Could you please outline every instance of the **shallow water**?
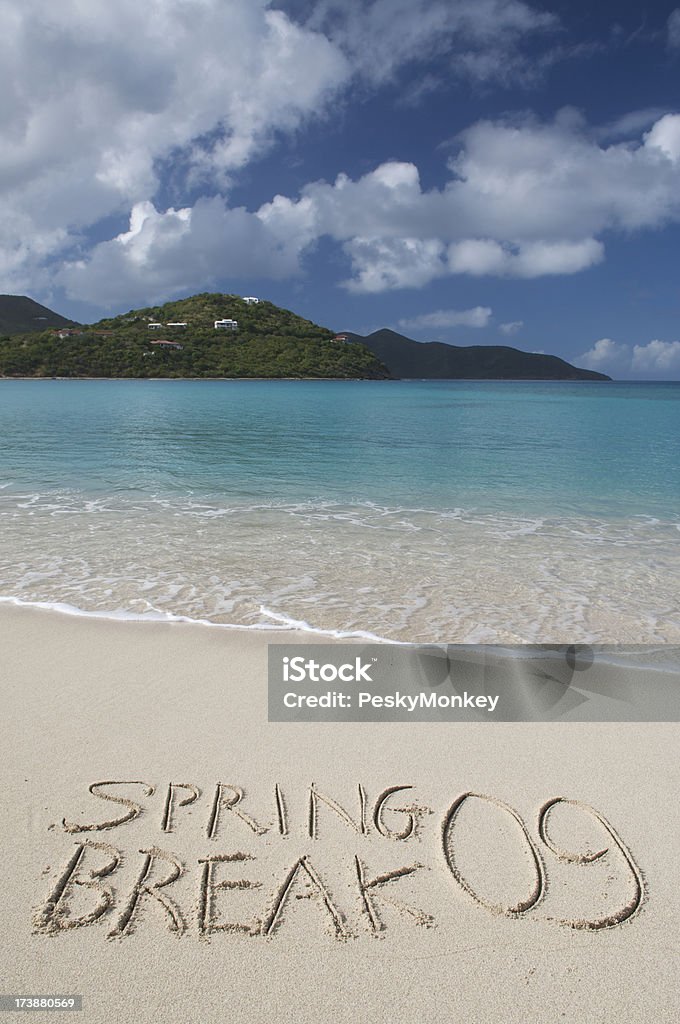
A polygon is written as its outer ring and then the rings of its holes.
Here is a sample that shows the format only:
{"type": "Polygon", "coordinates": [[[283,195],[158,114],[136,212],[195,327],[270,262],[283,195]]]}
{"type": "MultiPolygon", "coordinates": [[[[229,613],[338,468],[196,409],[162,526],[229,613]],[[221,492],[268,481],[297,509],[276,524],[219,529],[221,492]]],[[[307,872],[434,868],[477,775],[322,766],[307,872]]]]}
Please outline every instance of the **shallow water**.
{"type": "Polygon", "coordinates": [[[251,627],[296,623],[331,632],[356,632],[400,640],[464,642],[594,642],[663,643],[680,641],[680,477],[677,450],[680,433],[680,384],[632,384],[501,382],[93,381],[1,381],[0,391],[0,596],[110,614],[179,616],[251,627]]]}

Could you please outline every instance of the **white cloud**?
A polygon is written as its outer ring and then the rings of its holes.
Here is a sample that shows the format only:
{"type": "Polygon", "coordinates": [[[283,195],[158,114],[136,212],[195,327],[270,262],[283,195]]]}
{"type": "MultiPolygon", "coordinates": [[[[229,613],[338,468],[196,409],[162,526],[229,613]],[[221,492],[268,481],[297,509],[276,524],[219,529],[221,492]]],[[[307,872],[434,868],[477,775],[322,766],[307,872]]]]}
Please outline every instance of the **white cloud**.
{"type": "Polygon", "coordinates": [[[139,189],[146,193],[153,182],[152,160],[165,155],[174,147],[193,147],[198,160],[209,155],[220,170],[240,167],[281,128],[294,128],[323,102],[329,92],[349,75],[348,63],[323,36],[300,28],[264,0],[233,0],[227,5],[211,0],[188,4],[179,0],[140,4],[131,0],[118,0],[114,8],[103,0],[67,0],[46,10],[41,0],[25,0],[9,31],[3,25],[2,52],[4,69],[20,91],[19,109],[13,114],[14,145],[2,154],[5,167],[42,170],[45,159],[58,166],[74,161],[75,144],[89,159],[98,181],[126,195],[139,189]],[[217,130],[219,136],[210,144],[196,142],[199,138],[217,130]]]}
{"type": "Polygon", "coordinates": [[[629,348],[609,338],[601,338],[595,342],[591,349],[576,358],[575,364],[586,368],[603,372],[622,366],[624,360],[629,362],[629,348]]]}
{"type": "Polygon", "coordinates": [[[226,185],[229,176],[268,146],[279,131],[291,131],[324,111],[328,99],[350,80],[352,70],[343,54],[324,36],[298,26],[264,0],[199,0],[153,0],[145,5],[134,0],[118,0],[113,6],[105,0],[67,0],[47,7],[41,0],[26,0],[4,12],[0,49],[0,87],[2,91],[0,166],[0,236],[5,259],[32,268],[46,252],[54,253],[102,218],[130,210],[134,204],[152,200],[159,183],[159,161],[180,158],[189,173],[226,185]]]}
{"type": "Polygon", "coordinates": [[[517,124],[481,122],[461,135],[461,152],[450,162],[451,178],[443,188],[424,191],[415,164],[390,160],[355,181],[341,173],[334,182],[310,182],[296,199],[280,195],[254,212],[230,210],[221,199],[215,227],[207,228],[199,208],[188,229],[179,233],[153,227],[153,245],[143,248],[152,229],[150,222],[132,247],[116,238],[69,268],[67,278],[71,294],[99,294],[99,302],[110,302],[106,275],[97,274],[97,289],[88,282],[91,262],[104,262],[104,251],[117,253],[117,259],[129,263],[136,254],[135,273],[162,287],[162,268],[169,264],[167,292],[171,293],[181,261],[202,265],[199,241],[205,236],[208,251],[219,254],[223,277],[244,258],[248,266],[256,265],[250,255],[242,256],[243,237],[257,239],[252,248],[260,262],[254,276],[293,274],[300,269],[300,257],[324,235],[340,243],[351,261],[352,273],[345,285],[351,291],[368,293],[408,287],[419,288],[448,274],[487,275],[527,278],[580,272],[603,260],[606,231],[660,227],[680,220],[680,115],[663,115],[636,143],[620,142],[606,147],[595,141],[581,119],[568,110],[549,125],[526,121],[517,124]],[[224,230],[218,245],[214,233],[224,230]]]}
{"type": "Polygon", "coordinates": [[[676,8],[671,13],[667,21],[668,41],[668,46],[672,49],[680,48],[680,8],[676,8]]]}
{"type": "Polygon", "coordinates": [[[499,329],[504,335],[511,336],[519,332],[524,325],[522,319],[517,321],[507,322],[499,324],[499,329]]]}
{"type": "MultiPolygon", "coordinates": [[[[0,131],[0,266],[6,285],[37,281],[46,259],[71,255],[87,233],[107,217],[126,215],[140,204],[154,202],[167,167],[171,166],[180,190],[188,183],[227,193],[233,175],[268,148],[282,132],[290,133],[323,114],[358,80],[372,88],[394,78],[402,67],[428,60],[439,51],[456,59],[470,53],[493,56],[500,74],[507,77],[524,39],[557,25],[553,16],[515,0],[315,0],[306,22],[295,16],[310,4],[272,0],[115,0],[68,0],[48,6],[41,0],[3,6],[3,30],[0,36],[0,131]]],[[[67,274],[74,288],[76,262],[86,291],[96,293],[85,281],[91,263],[102,287],[102,301],[107,301],[104,280],[95,269],[112,253],[122,253],[120,239],[111,239],[109,249],[84,250],[67,274]]],[[[163,250],[159,225],[142,261],[142,238],[123,251],[160,284],[160,269],[148,261],[163,250]]],[[[403,275],[395,268],[373,274],[359,259],[356,280],[400,282],[403,275]]],[[[294,204],[299,250],[304,236],[305,201],[294,204]]],[[[432,249],[432,240],[421,237],[420,229],[412,234],[416,248],[432,249]]],[[[200,209],[184,237],[193,239],[200,209]]],[[[281,244],[275,224],[271,225],[273,248],[281,244]]],[[[352,237],[374,237],[368,230],[355,230],[352,237]]],[[[164,231],[177,215],[168,209],[164,231]]],[[[152,232],[149,217],[142,236],[152,232]]],[[[175,250],[181,242],[165,239],[175,250]]],[[[266,225],[267,211],[257,216],[266,225]]]]}
{"type": "Polygon", "coordinates": [[[461,154],[449,161],[453,177],[445,193],[459,216],[460,227],[474,223],[476,237],[574,241],[591,238],[609,227],[632,228],[659,224],[680,214],[680,199],[677,192],[680,170],[674,151],[680,115],[666,115],[637,143],[623,142],[603,147],[591,138],[586,126],[568,113],[551,123],[480,122],[463,133],[461,154]]]}
{"type": "MultiPolygon", "coordinates": [[[[62,283],[71,296],[107,305],[168,295],[226,277],[285,277],[299,273],[306,254],[323,235],[339,242],[352,263],[348,289],[366,293],[423,285],[451,274],[533,277],[581,272],[603,260],[606,232],[660,227],[680,219],[680,115],[648,110],[630,112],[598,136],[575,110],[564,110],[550,124],[525,119],[478,122],[461,134],[445,187],[424,191],[415,164],[390,160],[355,181],[341,173],[333,183],[310,182],[298,197],[278,196],[254,211],[229,206],[226,197],[231,177],[269,147],[282,132],[292,132],[324,113],[357,79],[374,89],[406,67],[447,54],[455,73],[487,80],[525,73],[524,40],[559,27],[555,17],[518,0],[314,0],[289,0],[282,11],[273,0],[116,0],[64,0],[58,5],[27,0],[5,7],[0,42],[0,130],[0,272],[7,290],[62,283]],[[157,195],[166,163],[223,194],[182,208],[161,208],[157,195]],[[130,229],[88,248],[86,232],[112,216],[130,216],[130,229]],[[65,262],[57,271],[47,269],[57,257],[65,262]]],[[[668,17],[668,44],[680,45],[680,7],[668,17]]]]}
{"type": "Polygon", "coordinates": [[[374,293],[399,288],[418,288],[447,273],[443,260],[444,246],[438,239],[398,238],[373,238],[357,237],[345,243],[345,249],[352,261],[354,276],[345,283],[349,291],[374,293]]]}
{"type": "Polygon", "coordinates": [[[94,247],[86,260],[66,261],[54,279],[66,289],[67,293],[94,304],[104,302],[108,305],[160,302],[170,295],[208,287],[223,277],[248,279],[258,276],[277,278],[291,277],[299,271],[299,250],[284,239],[277,238],[258,217],[242,208],[229,208],[220,197],[200,200],[191,208],[158,212],[150,202],[139,203],[132,210],[129,230],[94,247]]]}
{"type": "Polygon", "coordinates": [[[668,160],[677,165],[680,161],[680,116],[674,115],[666,115],[657,121],[645,136],[645,147],[652,150],[656,149],[665,156],[668,160]]]}
{"type": "MultiPolygon", "coordinates": [[[[0,50],[0,130],[0,268],[5,289],[62,283],[73,297],[107,305],[173,293],[229,276],[282,277],[299,273],[306,254],[323,235],[339,242],[352,263],[348,289],[366,293],[423,285],[451,274],[533,277],[581,272],[603,259],[606,231],[660,227],[680,219],[680,115],[635,112],[618,120],[614,144],[604,143],[574,110],[564,110],[550,124],[528,119],[478,122],[461,134],[446,186],[424,191],[415,164],[390,160],[355,181],[341,173],[333,183],[310,182],[298,197],[277,196],[254,212],[229,206],[226,197],[231,177],[270,146],[281,132],[292,132],[325,112],[359,78],[372,88],[438,53],[449,55],[457,72],[487,79],[521,72],[521,43],[535,33],[558,28],[556,18],[517,0],[316,0],[304,22],[265,0],[116,0],[65,0],[57,5],[25,0],[4,10],[0,50]],[[157,195],[166,163],[220,195],[179,209],[161,207],[157,195]],[[86,233],[111,216],[130,216],[130,229],[88,248],[86,233]],[[47,268],[56,258],[64,261],[59,270],[47,268]]],[[[669,42],[680,29],[680,8],[669,17],[669,42]]]]}
{"type": "Polygon", "coordinates": [[[608,231],[658,227],[680,219],[680,115],[663,115],[639,141],[600,145],[574,111],[565,111],[551,123],[479,122],[461,135],[461,152],[450,162],[451,178],[443,189],[423,190],[414,164],[390,162],[354,181],[341,173],[334,183],[317,182],[306,185],[299,200],[278,196],[271,208],[259,211],[272,222],[284,220],[293,232],[298,221],[318,235],[326,234],[344,243],[355,264],[350,286],[355,291],[377,291],[390,287],[415,286],[448,273],[529,277],[580,272],[604,259],[604,244],[600,236],[608,231]],[[405,257],[404,274],[400,270],[400,252],[405,257]]]}
{"type": "Polygon", "coordinates": [[[653,376],[660,375],[666,376],[673,373],[680,375],[680,341],[668,342],[657,340],[653,340],[645,345],[634,345],[631,370],[638,373],[649,373],[653,376]]]}
{"type": "Polygon", "coordinates": [[[398,324],[401,328],[417,330],[432,328],[451,328],[462,326],[473,328],[483,328],[488,326],[492,313],[491,308],[478,306],[465,310],[439,310],[413,317],[399,320],[398,324]]]}
{"type": "Polygon", "coordinates": [[[501,243],[490,239],[467,239],[450,245],[448,252],[448,262],[451,273],[464,273],[476,276],[503,274],[508,264],[510,256],[506,251],[501,243]]]}
{"type": "Polygon", "coordinates": [[[512,276],[529,278],[554,274],[569,274],[578,272],[601,261],[604,255],[604,246],[597,240],[591,238],[577,241],[531,241],[513,246],[486,239],[472,239],[451,245],[448,252],[449,266],[452,273],[464,273],[476,276],[491,274],[499,276],[512,276]]]}
{"type": "Polygon", "coordinates": [[[596,341],[592,348],[575,360],[576,364],[617,376],[657,379],[672,377],[680,378],[680,341],[668,342],[656,339],[644,344],[629,345],[617,342],[608,338],[603,338],[596,341]]]}

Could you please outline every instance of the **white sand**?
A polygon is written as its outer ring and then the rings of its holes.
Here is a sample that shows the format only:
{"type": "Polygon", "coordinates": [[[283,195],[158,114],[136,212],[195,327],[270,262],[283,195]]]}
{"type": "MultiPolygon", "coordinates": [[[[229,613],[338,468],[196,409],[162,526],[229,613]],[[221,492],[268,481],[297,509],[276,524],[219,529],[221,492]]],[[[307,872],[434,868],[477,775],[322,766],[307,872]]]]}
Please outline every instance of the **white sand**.
{"type": "Polygon", "coordinates": [[[84,995],[83,1022],[365,1022],[512,1024],[675,1021],[680,1011],[678,981],[679,724],[268,724],[266,706],[266,645],[283,637],[178,624],[121,623],[7,607],[2,609],[2,993],[84,995]],[[502,909],[531,903],[544,886],[518,822],[498,803],[470,798],[462,805],[447,836],[450,859],[468,890],[456,880],[442,844],[442,825],[455,798],[471,790],[511,806],[522,818],[545,870],[545,887],[537,904],[513,917],[502,909]],[[546,821],[546,839],[577,857],[561,861],[537,836],[539,808],[556,796],[588,803],[614,826],[623,850],[592,815],[573,805],[555,806],[546,821]],[[359,784],[365,794],[367,835],[356,830],[318,798],[314,839],[309,836],[310,783],[359,819],[359,784]],[[178,880],[135,902],[130,896],[147,862],[150,885],[182,867],[178,880]],[[176,790],[169,832],[161,828],[170,782],[194,786],[201,794],[190,804],[179,806],[194,790],[176,790]],[[97,885],[111,890],[112,905],[91,925],[65,927],[98,907],[97,885]],[[366,881],[419,864],[416,870],[360,891],[356,857],[366,881]],[[99,793],[134,802],[129,806],[89,794],[90,784],[124,780],[148,784],[102,787],[99,793]],[[51,912],[67,863],[86,841],[81,861],[51,912]],[[143,809],[132,821],[104,830],[72,831],[128,815],[136,803],[143,809]],[[638,902],[639,869],[644,877],[644,903],[623,925],[598,926],[628,913],[638,902]],[[217,782],[225,799],[208,837],[217,782]],[[253,888],[217,888],[225,880],[261,883],[253,888]],[[308,857],[286,890],[285,881],[301,857],[308,857]],[[380,835],[372,812],[383,795],[380,835]],[[205,872],[212,876],[213,892],[200,894],[205,872]],[[225,922],[239,923],[251,931],[217,930],[225,922]],[[112,867],[107,877],[93,880],[88,871],[112,867]],[[198,862],[216,854],[232,857],[206,866],[198,862]],[[589,863],[584,857],[607,847],[609,852],[589,863]],[[417,820],[412,836],[394,838],[417,820]],[[414,788],[384,796],[393,785],[414,788]]]}

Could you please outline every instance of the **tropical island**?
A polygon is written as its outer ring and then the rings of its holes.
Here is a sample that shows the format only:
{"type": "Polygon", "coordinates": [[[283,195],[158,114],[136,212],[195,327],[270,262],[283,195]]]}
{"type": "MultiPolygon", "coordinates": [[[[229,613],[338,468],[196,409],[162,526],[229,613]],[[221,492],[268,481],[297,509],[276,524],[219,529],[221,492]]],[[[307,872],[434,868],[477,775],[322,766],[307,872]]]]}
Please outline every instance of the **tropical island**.
{"type": "Polygon", "coordinates": [[[204,293],[174,302],[135,310],[88,325],[69,322],[0,337],[0,373],[4,376],[38,377],[187,378],[360,378],[379,379],[391,377],[389,372],[365,346],[334,341],[334,333],[269,302],[231,295],[204,293]]]}
{"type": "Polygon", "coordinates": [[[86,325],[69,320],[24,296],[0,296],[0,373],[1,377],[72,378],[223,378],[390,379],[410,377],[432,379],[609,380],[605,375],[574,367],[557,357],[524,352],[505,346],[455,346],[438,343],[419,343],[384,329],[366,337],[347,332],[338,334],[258,297],[215,293],[203,293],[180,300],[138,309],[86,325]]]}

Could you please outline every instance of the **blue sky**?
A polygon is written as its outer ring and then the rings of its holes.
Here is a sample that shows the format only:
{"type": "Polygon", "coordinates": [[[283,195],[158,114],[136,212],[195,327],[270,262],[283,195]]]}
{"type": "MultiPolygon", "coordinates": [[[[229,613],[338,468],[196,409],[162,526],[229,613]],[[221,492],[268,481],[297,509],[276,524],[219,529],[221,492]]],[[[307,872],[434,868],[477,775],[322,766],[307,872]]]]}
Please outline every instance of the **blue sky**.
{"type": "Polygon", "coordinates": [[[0,155],[0,291],[25,293],[80,321],[206,290],[260,295],[330,327],[366,333],[386,325],[418,339],[465,344],[503,344],[552,353],[621,378],[680,379],[680,7],[658,2],[643,6],[582,2],[526,3],[521,0],[217,0],[88,0],[46,6],[41,0],[24,0],[5,16],[0,49],[2,148],[0,155]]]}

